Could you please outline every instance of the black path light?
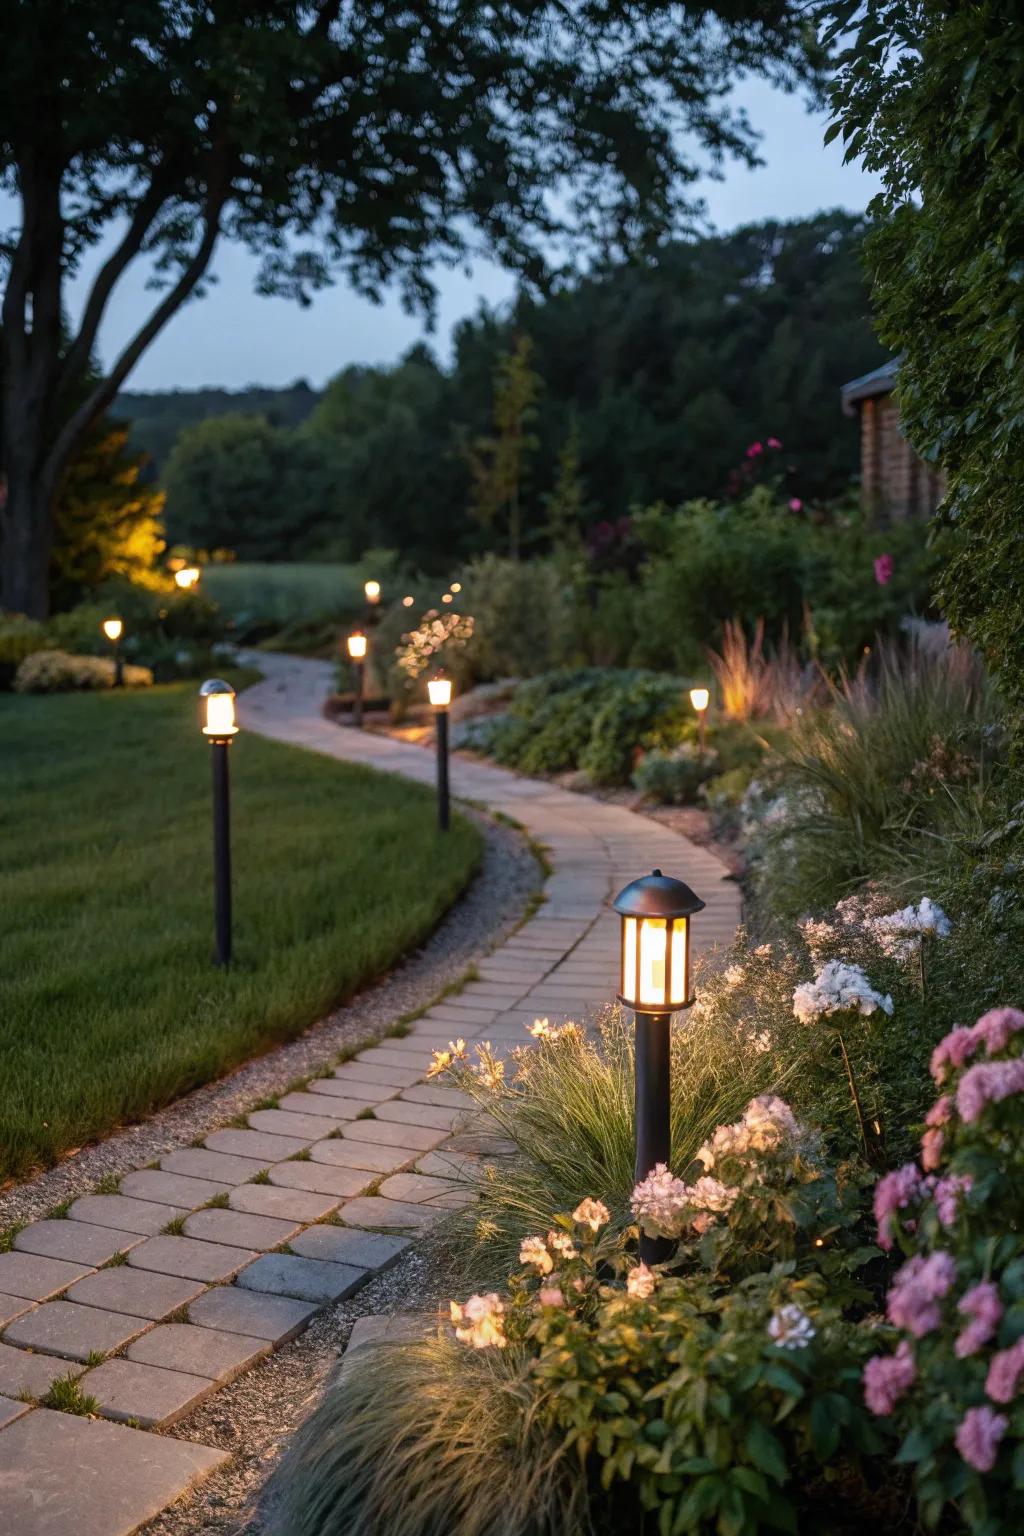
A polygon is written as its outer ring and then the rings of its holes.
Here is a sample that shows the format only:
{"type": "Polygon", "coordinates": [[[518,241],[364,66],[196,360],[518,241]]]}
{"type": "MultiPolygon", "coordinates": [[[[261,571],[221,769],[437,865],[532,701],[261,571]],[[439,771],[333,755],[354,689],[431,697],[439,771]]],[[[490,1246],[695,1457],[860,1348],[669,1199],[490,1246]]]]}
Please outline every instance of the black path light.
{"type": "MultiPolygon", "coordinates": [[[[685,884],[655,869],[652,874],[631,882],[616,897],[613,908],[622,916],[619,1000],[634,1010],[636,1017],[635,1062],[635,1091],[636,1183],[644,1181],[658,1163],[669,1164],[671,1152],[670,1026],[672,1013],[688,1008],[693,1003],[690,952],[690,921],[706,904],[685,884]]],[[[672,1251],[672,1241],[640,1235],[640,1258],[647,1263],[661,1262],[672,1251]]]]}
{"type": "Polygon", "coordinates": [[[113,652],[114,670],[113,687],[118,688],[124,685],[123,660],[120,648],[120,644],[123,632],[123,621],[117,617],[112,617],[103,621],[101,626],[104,634],[111,644],[113,652]]]}
{"type": "Polygon", "coordinates": [[[449,765],[449,745],[448,714],[452,696],[452,679],[442,672],[438,672],[427,684],[429,700],[434,712],[437,758],[437,789],[438,823],[440,830],[448,831],[450,822],[449,765]]]}
{"type": "Polygon", "coordinates": [[[705,757],[706,741],[706,715],[710,700],[710,690],[705,687],[695,687],[690,690],[690,698],[691,704],[698,716],[699,726],[699,753],[701,758],[705,757]]]}
{"type": "Polygon", "coordinates": [[[353,722],[357,728],[362,728],[363,720],[363,703],[365,683],[365,667],[368,643],[366,633],[356,630],[347,637],[347,648],[349,657],[353,664],[355,675],[355,682],[353,706],[353,722]]]}
{"type": "Polygon", "coordinates": [[[229,966],[232,955],[232,921],[228,749],[238,729],[235,719],[235,692],[229,683],[220,679],[209,679],[200,686],[200,697],[205,704],[203,732],[211,743],[212,757],[214,872],[215,888],[215,964],[220,967],[229,966]]]}

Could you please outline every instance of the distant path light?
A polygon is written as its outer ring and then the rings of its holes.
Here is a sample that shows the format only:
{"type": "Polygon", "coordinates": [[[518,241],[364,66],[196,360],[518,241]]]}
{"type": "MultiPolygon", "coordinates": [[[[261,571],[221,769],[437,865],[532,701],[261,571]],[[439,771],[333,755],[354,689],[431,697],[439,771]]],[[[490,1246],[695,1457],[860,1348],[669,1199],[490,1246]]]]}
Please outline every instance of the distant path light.
{"type": "Polygon", "coordinates": [[[191,590],[197,586],[201,577],[200,568],[193,566],[186,566],[176,570],[174,578],[177,586],[183,590],[191,590]]]}
{"type": "Polygon", "coordinates": [[[230,803],[228,750],[238,730],[235,712],[235,689],[223,679],[209,679],[201,685],[199,692],[203,708],[203,733],[210,742],[212,751],[215,952],[215,964],[222,969],[230,964],[232,956],[232,912],[230,826],[230,803]]]}
{"type": "Polygon", "coordinates": [[[110,617],[101,622],[101,630],[112,645],[114,667],[113,688],[121,688],[124,682],[123,659],[121,654],[120,645],[124,627],[123,622],[119,617],[110,617]]]}
{"type": "Polygon", "coordinates": [[[347,650],[355,672],[355,682],[352,713],[353,723],[357,728],[362,729],[363,723],[363,708],[365,684],[365,660],[367,655],[368,643],[367,634],[358,630],[349,634],[347,641],[347,650]]]}
{"type": "Polygon", "coordinates": [[[429,701],[434,711],[437,760],[437,789],[438,823],[440,831],[448,831],[450,822],[449,757],[449,740],[448,715],[453,689],[452,679],[443,672],[437,672],[427,683],[429,701]]]}

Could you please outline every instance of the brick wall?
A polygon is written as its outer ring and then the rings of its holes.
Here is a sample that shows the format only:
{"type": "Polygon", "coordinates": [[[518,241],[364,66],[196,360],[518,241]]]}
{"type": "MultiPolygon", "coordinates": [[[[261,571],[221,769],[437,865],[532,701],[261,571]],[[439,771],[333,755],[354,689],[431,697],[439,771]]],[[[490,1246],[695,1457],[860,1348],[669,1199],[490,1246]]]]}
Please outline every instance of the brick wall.
{"type": "Polygon", "coordinates": [[[900,430],[898,409],[891,394],[885,393],[866,398],[859,402],[861,441],[862,498],[869,510],[880,519],[892,521],[924,520],[932,515],[945,492],[945,476],[920,459],[900,430]]]}

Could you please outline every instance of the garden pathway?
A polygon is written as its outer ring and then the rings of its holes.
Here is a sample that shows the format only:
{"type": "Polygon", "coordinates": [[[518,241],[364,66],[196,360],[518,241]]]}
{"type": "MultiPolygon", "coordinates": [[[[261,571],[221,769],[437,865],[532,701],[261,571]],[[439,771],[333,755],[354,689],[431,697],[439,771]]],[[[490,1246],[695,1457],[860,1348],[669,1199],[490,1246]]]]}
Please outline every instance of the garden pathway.
{"type": "MultiPolygon", "coordinates": [[[[523,1027],[539,1015],[577,1018],[607,1002],[616,987],[618,928],[608,902],[623,884],[657,865],[689,882],[708,904],[693,928],[696,948],[730,940],[739,919],[739,893],[719,861],[678,834],[634,813],[490,766],[456,758],[452,763],[453,795],[515,819],[545,849],[552,868],[539,911],[479,966],[479,977],[432,1007],[400,1038],[389,1038],[234,1125],[122,1178],[118,1192],[83,1196],[61,1217],[26,1226],[0,1258],[0,1505],[9,1536],[127,1536],[226,1459],[223,1452],[162,1433],[223,1385],[299,1332],[318,1309],[350,1294],[398,1257],[414,1236],[464,1195],[450,1178],[484,1146],[480,1135],[457,1128],[467,1102],[456,1090],[423,1081],[431,1050],[452,1038],[487,1039],[502,1053],[527,1039],[523,1027]],[[96,1401],[92,1418],[58,1409],[75,1406],[76,1393],[96,1401]]],[[[330,724],[321,713],[333,672],[328,663],[261,655],[266,678],[239,700],[242,728],[428,784],[434,779],[433,755],[420,747],[330,724]]],[[[344,858],[344,846],[323,855],[344,858]]]]}

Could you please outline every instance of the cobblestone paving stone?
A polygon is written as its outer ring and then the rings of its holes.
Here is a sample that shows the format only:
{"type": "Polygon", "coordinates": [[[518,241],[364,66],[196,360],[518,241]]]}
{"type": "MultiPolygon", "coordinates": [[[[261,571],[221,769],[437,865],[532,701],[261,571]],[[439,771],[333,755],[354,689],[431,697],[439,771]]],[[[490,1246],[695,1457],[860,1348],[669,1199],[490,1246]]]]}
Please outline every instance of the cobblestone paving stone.
{"type": "MultiPolygon", "coordinates": [[[[657,865],[688,880],[708,903],[693,941],[699,947],[730,940],[739,918],[738,892],[716,859],[658,822],[458,757],[451,762],[453,793],[515,818],[546,848],[553,870],[540,911],[479,966],[479,978],[431,1007],[400,1037],[389,1038],[246,1118],[121,1179],[118,1192],[80,1196],[63,1219],[43,1219],[27,1226],[0,1260],[0,1523],[6,1536],[127,1536],[224,1461],[221,1451],[107,1421],[120,1420],[165,1429],[224,1384],[301,1331],[321,1306],[347,1296],[396,1259],[420,1231],[467,1196],[454,1182],[476,1158],[507,1155],[510,1145],[486,1125],[468,1120],[469,1100],[448,1085],[424,1081],[432,1050],[459,1036],[471,1043],[489,1039],[499,1055],[526,1041],[524,1026],[538,1016],[577,1018],[604,1003],[615,991],[619,928],[608,901],[622,884],[657,865]],[[56,1379],[68,1377],[98,1402],[101,1418],[82,1418],[35,1406],[56,1379]]],[[[417,747],[333,726],[319,712],[331,676],[328,664],[272,656],[260,659],[269,678],[240,699],[242,726],[318,751],[432,783],[433,756],[417,747]]],[[[405,1322],[368,1318],[349,1347],[405,1322]]],[[[408,1322],[413,1330],[437,1325],[429,1318],[408,1322]]]]}

